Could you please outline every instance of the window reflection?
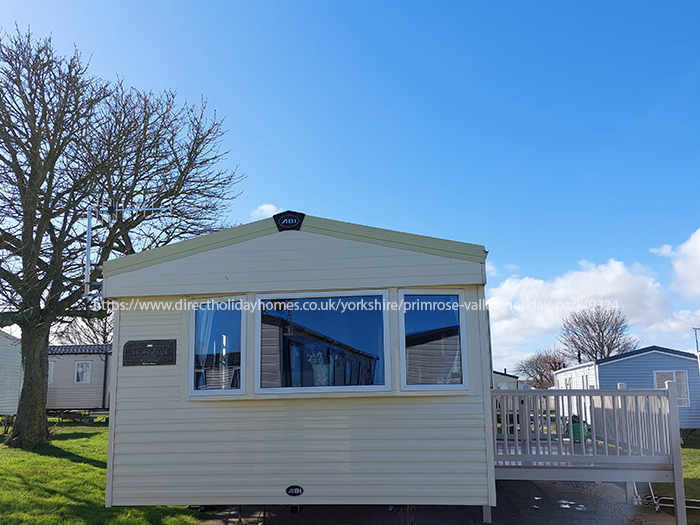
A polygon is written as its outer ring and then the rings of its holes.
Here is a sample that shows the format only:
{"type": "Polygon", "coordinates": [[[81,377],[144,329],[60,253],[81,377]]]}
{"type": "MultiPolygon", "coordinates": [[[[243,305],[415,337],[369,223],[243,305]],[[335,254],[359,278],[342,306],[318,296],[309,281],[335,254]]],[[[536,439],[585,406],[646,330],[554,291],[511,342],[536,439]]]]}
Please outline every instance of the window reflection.
{"type": "Polygon", "coordinates": [[[261,388],[384,385],[384,350],[382,296],[347,297],[288,299],[269,300],[263,302],[261,336],[261,388]]]}
{"type": "Polygon", "coordinates": [[[405,309],[406,385],[462,384],[462,374],[458,295],[404,295],[405,309]]]}

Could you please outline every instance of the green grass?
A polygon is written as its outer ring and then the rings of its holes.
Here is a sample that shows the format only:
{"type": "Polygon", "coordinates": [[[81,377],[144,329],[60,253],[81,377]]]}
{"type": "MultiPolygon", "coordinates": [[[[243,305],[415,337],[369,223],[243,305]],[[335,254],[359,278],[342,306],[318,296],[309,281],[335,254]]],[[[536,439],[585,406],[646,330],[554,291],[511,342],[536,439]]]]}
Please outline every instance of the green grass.
{"type": "MultiPolygon", "coordinates": [[[[148,525],[186,525],[198,523],[206,516],[182,507],[119,507],[105,508],[105,490],[108,430],[105,422],[84,426],[65,422],[54,427],[55,434],[50,445],[38,448],[32,453],[0,445],[0,525],[148,525]]],[[[5,438],[0,433],[0,442],[5,438]]]]}
{"type": "MultiPolygon", "coordinates": [[[[687,498],[700,499],[700,430],[694,430],[690,435],[686,437],[685,443],[682,449],[683,461],[684,483],[687,498]]],[[[700,516],[700,511],[691,511],[695,515],[700,516]]]]}
{"type": "MultiPolygon", "coordinates": [[[[682,451],[684,483],[686,498],[700,500],[700,430],[694,430],[686,435],[682,451]]],[[[673,489],[673,485],[668,483],[660,484],[654,483],[654,493],[660,496],[674,496],[673,489]]],[[[700,510],[688,509],[688,525],[700,525],[700,510]]],[[[672,514],[674,509],[663,509],[672,514]]]]}

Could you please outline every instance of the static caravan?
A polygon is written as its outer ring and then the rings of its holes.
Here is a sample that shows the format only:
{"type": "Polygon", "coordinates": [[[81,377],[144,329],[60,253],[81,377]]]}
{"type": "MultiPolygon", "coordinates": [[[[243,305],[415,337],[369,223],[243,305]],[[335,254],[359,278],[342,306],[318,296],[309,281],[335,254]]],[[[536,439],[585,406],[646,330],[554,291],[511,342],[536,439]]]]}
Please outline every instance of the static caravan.
{"type": "Polygon", "coordinates": [[[677,386],[678,406],[680,428],[700,428],[700,370],[697,354],[658,346],[651,346],[626,353],[563,369],[555,372],[555,387],[562,389],[586,389],[590,388],[606,390],[616,389],[618,383],[625,383],[628,389],[641,389],[664,388],[666,381],[675,381],[677,386]]]}
{"type": "Polygon", "coordinates": [[[531,387],[519,379],[519,377],[515,375],[506,373],[504,369],[504,372],[493,371],[493,388],[498,390],[507,389],[511,389],[515,390],[520,389],[530,389],[531,387]]]}
{"type": "Polygon", "coordinates": [[[13,336],[1,330],[0,331],[0,416],[13,416],[17,413],[17,409],[21,387],[22,376],[21,353],[21,341],[13,336]]]}
{"type": "Polygon", "coordinates": [[[104,293],[115,308],[114,349],[106,505],[183,505],[435,504],[484,506],[487,513],[495,503],[494,458],[490,419],[490,364],[487,316],[483,307],[486,251],[480,246],[384,230],[286,212],[274,217],[105,263],[104,293]]]}
{"type": "MultiPolygon", "coordinates": [[[[554,372],[555,383],[553,388],[562,389],[587,389],[591,388],[598,389],[597,370],[596,361],[590,362],[564,368],[554,372]]],[[[617,388],[617,381],[612,388],[617,388]]]]}
{"type": "Polygon", "coordinates": [[[107,410],[109,406],[110,386],[109,382],[111,363],[111,345],[50,345],[49,350],[49,361],[47,403],[47,410],[58,411],[85,410],[107,410]]]}

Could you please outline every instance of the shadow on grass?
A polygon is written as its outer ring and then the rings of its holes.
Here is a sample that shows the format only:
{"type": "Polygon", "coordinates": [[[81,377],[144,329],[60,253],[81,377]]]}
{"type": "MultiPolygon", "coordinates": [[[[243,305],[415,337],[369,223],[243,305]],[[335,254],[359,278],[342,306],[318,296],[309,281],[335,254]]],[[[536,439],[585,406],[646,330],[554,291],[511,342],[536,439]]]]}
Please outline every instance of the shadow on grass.
{"type": "MultiPolygon", "coordinates": [[[[209,516],[181,507],[116,507],[108,508],[104,507],[103,487],[87,488],[93,484],[85,479],[80,486],[86,489],[83,494],[68,487],[56,488],[55,479],[42,481],[19,474],[0,476],[0,480],[6,488],[14,488],[14,492],[32,495],[34,500],[28,500],[29,508],[12,508],[12,503],[0,501],[0,508],[7,513],[16,510],[15,516],[19,521],[13,520],[8,523],[25,523],[38,524],[46,521],[41,515],[52,515],[51,523],[64,522],[87,525],[103,525],[107,523],[116,523],[123,524],[134,523],[154,525],[161,525],[191,522],[193,518],[204,520],[209,516]],[[90,498],[99,493],[99,499],[90,498]]],[[[5,523],[0,517],[0,523],[5,523]]]]}
{"type": "Polygon", "coordinates": [[[66,523],[77,525],[181,525],[199,522],[208,516],[182,507],[105,507],[105,485],[107,425],[70,425],[58,424],[59,432],[52,436],[53,444],[38,446],[32,453],[0,447],[0,525],[60,525],[66,523]]]}
{"type": "MultiPolygon", "coordinates": [[[[39,455],[61,459],[67,459],[75,463],[88,465],[102,469],[106,469],[106,463],[107,462],[84,457],[67,451],[63,449],[49,444],[50,445],[41,445],[36,447],[33,452],[39,455]]],[[[90,436],[93,434],[85,434],[85,436],[74,436],[66,439],[72,439],[80,437],[90,436]]]]}
{"type": "Polygon", "coordinates": [[[700,449],[700,430],[696,429],[692,430],[682,430],[681,434],[683,441],[683,448],[694,449],[700,449]]]}
{"type": "Polygon", "coordinates": [[[70,429],[76,427],[80,427],[86,429],[91,429],[100,430],[108,428],[109,424],[103,421],[96,421],[92,423],[85,423],[78,421],[65,420],[63,421],[49,421],[49,428],[70,429]]]}
{"type": "Polygon", "coordinates": [[[51,435],[50,441],[67,441],[76,439],[89,438],[94,436],[100,432],[89,433],[91,432],[62,432],[51,435]]]}

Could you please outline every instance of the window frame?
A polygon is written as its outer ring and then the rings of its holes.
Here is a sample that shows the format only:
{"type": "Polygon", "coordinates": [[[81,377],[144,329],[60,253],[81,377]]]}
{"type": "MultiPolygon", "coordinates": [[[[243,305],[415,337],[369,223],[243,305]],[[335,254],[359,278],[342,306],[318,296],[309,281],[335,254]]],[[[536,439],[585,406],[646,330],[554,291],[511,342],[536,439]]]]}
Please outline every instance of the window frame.
{"type": "Polygon", "coordinates": [[[191,308],[189,319],[189,340],[188,371],[188,387],[189,395],[193,397],[243,397],[246,393],[246,366],[247,344],[246,334],[247,318],[247,311],[244,307],[247,299],[245,295],[237,295],[233,296],[224,296],[199,299],[191,301],[191,304],[208,304],[214,302],[218,303],[231,302],[241,302],[241,326],[240,389],[225,389],[197,390],[194,388],[195,366],[195,346],[196,324],[196,314],[199,308],[191,308]]]}
{"type": "Polygon", "coordinates": [[[48,360],[48,384],[53,384],[54,380],[55,361],[48,360]]]}
{"type": "Polygon", "coordinates": [[[336,393],[341,394],[365,392],[391,392],[392,388],[390,349],[390,322],[388,308],[384,307],[388,301],[389,294],[387,289],[379,290],[374,289],[366,290],[356,290],[305,292],[258,294],[254,297],[257,308],[255,310],[255,367],[254,395],[305,394],[322,394],[326,395],[336,393]],[[362,296],[380,296],[383,303],[382,314],[384,373],[384,385],[326,386],[302,387],[279,387],[265,388],[261,387],[262,359],[262,309],[260,305],[266,300],[295,299],[320,299],[337,297],[342,298],[362,296]]]}
{"type": "Polygon", "coordinates": [[[653,370],[653,379],[655,388],[660,389],[665,389],[665,384],[661,386],[658,385],[657,374],[662,373],[673,374],[673,381],[678,385],[677,373],[681,372],[685,373],[685,385],[687,397],[680,398],[680,390],[676,386],[677,396],[677,403],[679,408],[687,408],[691,406],[690,395],[689,383],[688,370],[653,370]],[[682,400],[685,404],[680,404],[682,400]]]}
{"type": "Polygon", "coordinates": [[[92,370],[93,360],[76,360],[74,367],[74,384],[91,384],[92,374],[92,370]],[[88,363],[89,365],[87,373],[87,381],[78,381],[78,364],[88,363]]]}
{"type": "Polygon", "coordinates": [[[400,367],[400,391],[465,391],[469,390],[468,365],[467,355],[468,351],[467,340],[466,312],[463,306],[465,302],[464,290],[460,289],[407,288],[399,290],[399,323],[400,367]],[[413,385],[407,384],[407,366],[406,349],[405,316],[404,305],[406,295],[434,296],[439,295],[456,295],[459,303],[458,313],[460,336],[460,353],[462,372],[462,382],[458,384],[435,384],[413,385]]]}

